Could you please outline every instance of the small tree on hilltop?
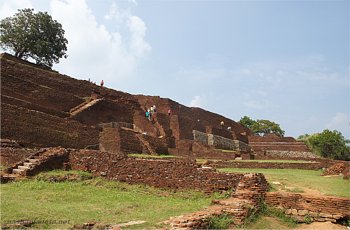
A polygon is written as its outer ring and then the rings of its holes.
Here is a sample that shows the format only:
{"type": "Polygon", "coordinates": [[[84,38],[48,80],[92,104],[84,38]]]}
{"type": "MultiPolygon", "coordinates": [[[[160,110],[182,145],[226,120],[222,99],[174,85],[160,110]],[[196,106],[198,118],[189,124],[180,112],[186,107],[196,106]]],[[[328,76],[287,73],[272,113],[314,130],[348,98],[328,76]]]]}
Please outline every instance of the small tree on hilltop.
{"type": "Polygon", "coordinates": [[[241,118],[239,122],[241,124],[250,129],[252,129],[254,124],[256,123],[256,121],[247,116],[245,116],[241,118]]]}
{"type": "Polygon", "coordinates": [[[7,50],[11,50],[16,57],[26,60],[31,57],[38,64],[52,67],[53,63],[58,63],[60,58],[67,57],[66,53],[68,40],[64,36],[65,31],[62,29],[62,25],[55,20],[46,12],[42,12],[34,13],[34,9],[21,9],[12,17],[8,17],[0,21],[0,43],[1,47],[7,50]]]}
{"type": "Polygon", "coordinates": [[[256,121],[252,119],[247,116],[245,116],[240,119],[239,123],[254,131],[252,132],[258,135],[265,135],[271,133],[275,134],[279,136],[284,136],[285,132],[285,131],[280,128],[280,125],[274,122],[267,120],[256,120],[256,121]]]}

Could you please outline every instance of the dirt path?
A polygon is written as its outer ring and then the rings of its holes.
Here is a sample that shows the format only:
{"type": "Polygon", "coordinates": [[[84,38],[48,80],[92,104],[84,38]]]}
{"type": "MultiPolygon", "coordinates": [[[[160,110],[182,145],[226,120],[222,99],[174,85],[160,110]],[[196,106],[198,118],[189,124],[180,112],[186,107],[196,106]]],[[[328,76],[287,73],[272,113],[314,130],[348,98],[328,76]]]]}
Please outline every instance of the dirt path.
{"type": "Polygon", "coordinates": [[[346,227],[341,225],[330,223],[332,222],[314,222],[310,224],[302,224],[300,225],[296,228],[294,229],[306,229],[329,230],[346,230],[350,229],[346,227]]]}

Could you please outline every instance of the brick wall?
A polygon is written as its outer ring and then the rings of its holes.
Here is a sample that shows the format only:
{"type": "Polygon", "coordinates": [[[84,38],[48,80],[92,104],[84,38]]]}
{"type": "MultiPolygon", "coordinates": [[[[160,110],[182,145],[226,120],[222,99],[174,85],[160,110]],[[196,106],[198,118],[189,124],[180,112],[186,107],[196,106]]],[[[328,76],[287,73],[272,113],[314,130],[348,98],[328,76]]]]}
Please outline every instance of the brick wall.
{"type": "Polygon", "coordinates": [[[74,115],[74,119],[84,124],[91,125],[95,125],[100,123],[109,122],[120,122],[133,123],[133,112],[127,105],[127,104],[122,102],[116,103],[107,99],[104,99],[82,111],[75,116],[74,115]]]}
{"type": "Polygon", "coordinates": [[[143,137],[149,144],[154,151],[158,154],[168,154],[168,139],[164,137],[163,138],[148,136],[150,135],[143,135],[143,137]]]}
{"type": "Polygon", "coordinates": [[[120,145],[120,151],[124,153],[141,153],[143,152],[143,148],[142,144],[136,135],[137,133],[131,130],[126,130],[122,128],[118,128],[119,136],[120,139],[117,140],[119,145],[120,145]]]}
{"type": "Polygon", "coordinates": [[[311,152],[307,151],[290,151],[272,150],[265,150],[267,151],[259,152],[258,152],[255,158],[256,159],[315,159],[320,158],[319,156],[311,152]]]}
{"type": "Polygon", "coordinates": [[[158,154],[168,154],[168,145],[170,140],[164,137],[162,138],[155,137],[148,135],[144,135],[143,134],[139,139],[137,135],[141,135],[141,134],[135,131],[125,127],[121,126],[117,123],[111,127],[105,126],[100,134],[100,150],[104,152],[109,152],[116,153],[114,152],[133,153],[150,153],[148,148],[151,148],[151,150],[158,154]],[[140,139],[141,138],[147,143],[148,147],[145,146],[140,139]]]}
{"type": "Polygon", "coordinates": [[[118,130],[118,128],[112,127],[106,127],[100,132],[99,137],[99,147],[100,151],[107,152],[115,153],[116,152],[120,152],[120,138],[118,130]]]}
{"type": "Polygon", "coordinates": [[[196,158],[215,159],[229,160],[233,160],[240,154],[237,152],[232,151],[228,152],[224,152],[220,150],[216,150],[212,148],[208,147],[210,146],[199,144],[201,143],[194,142],[192,146],[192,155],[196,158]]]}
{"type": "Polygon", "coordinates": [[[170,128],[172,131],[172,133],[175,138],[175,140],[180,140],[180,132],[179,125],[178,116],[176,115],[171,115],[170,120],[170,128]]]}
{"type": "Polygon", "coordinates": [[[325,196],[319,196],[298,194],[286,193],[270,192],[266,194],[265,202],[269,205],[275,206],[285,210],[285,214],[289,215],[301,222],[305,222],[305,220],[318,221],[330,221],[334,222],[340,219],[350,219],[350,198],[335,197],[325,196]]]}
{"type": "MultiPolygon", "coordinates": [[[[208,145],[218,149],[232,150],[246,152],[250,152],[250,146],[247,144],[239,140],[233,140],[225,137],[212,134],[208,134],[197,130],[193,130],[193,137],[194,141],[198,142],[204,145],[208,145]]],[[[220,130],[223,132],[228,132],[225,130],[220,130]]],[[[214,129],[210,128],[209,130],[213,131],[214,129]]],[[[219,130],[221,129],[216,129],[219,130]]]]}
{"type": "Polygon", "coordinates": [[[21,161],[25,159],[37,151],[36,149],[32,149],[16,148],[6,148],[1,147],[0,149],[0,153],[1,165],[5,166],[9,166],[17,162],[21,161]]]}
{"type": "Polygon", "coordinates": [[[269,134],[265,136],[248,136],[249,140],[249,144],[254,152],[255,154],[255,159],[291,159],[295,158],[304,159],[317,158],[317,156],[311,152],[311,150],[306,146],[304,142],[298,141],[291,137],[280,137],[273,134],[269,134]]]}
{"type": "Polygon", "coordinates": [[[229,139],[233,139],[233,136],[231,132],[223,128],[224,129],[213,127],[212,126],[211,131],[210,133],[214,135],[224,137],[229,139]]]}
{"type": "Polygon", "coordinates": [[[93,145],[98,143],[98,129],[90,126],[86,126],[76,121],[65,119],[40,112],[31,110],[13,105],[2,103],[1,106],[1,137],[15,140],[22,145],[28,147],[47,147],[60,146],[68,148],[84,148],[89,145],[93,145]]]}
{"type": "Polygon", "coordinates": [[[245,174],[241,179],[232,198],[221,200],[214,200],[213,205],[208,207],[203,210],[188,214],[176,217],[173,217],[163,223],[167,225],[170,225],[171,229],[209,229],[209,222],[210,218],[219,216],[223,214],[231,216],[233,222],[230,227],[233,225],[242,225],[246,218],[258,210],[268,188],[267,182],[262,174],[245,174]]]}
{"type": "Polygon", "coordinates": [[[309,148],[302,142],[250,142],[249,144],[251,145],[255,152],[269,151],[273,150],[278,151],[293,151],[306,152],[310,152],[309,148]]]}
{"type": "Polygon", "coordinates": [[[122,154],[115,154],[90,150],[75,150],[70,153],[69,161],[72,169],[77,170],[91,171],[94,175],[103,175],[110,179],[132,183],[141,183],[163,188],[180,189],[197,189],[209,192],[219,191],[231,189],[235,189],[243,175],[241,174],[231,174],[219,173],[209,169],[201,168],[192,161],[141,159],[126,157],[122,154]]]}
{"type": "Polygon", "coordinates": [[[292,137],[281,137],[274,134],[268,134],[264,136],[260,136],[252,135],[248,136],[249,142],[296,142],[296,140],[292,137]]]}

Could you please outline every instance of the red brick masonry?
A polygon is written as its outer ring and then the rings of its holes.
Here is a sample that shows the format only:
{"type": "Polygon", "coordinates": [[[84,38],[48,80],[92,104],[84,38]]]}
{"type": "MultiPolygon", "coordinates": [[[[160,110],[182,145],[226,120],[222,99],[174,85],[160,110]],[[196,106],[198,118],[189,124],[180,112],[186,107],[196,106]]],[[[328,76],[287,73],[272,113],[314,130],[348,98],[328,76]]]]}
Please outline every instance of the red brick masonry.
{"type": "Polygon", "coordinates": [[[91,150],[71,150],[69,157],[69,163],[71,168],[75,170],[91,171],[93,174],[105,176],[110,179],[131,183],[139,183],[151,185],[156,187],[176,189],[198,189],[206,192],[225,191],[230,189],[235,190],[239,182],[244,174],[220,173],[210,168],[202,167],[198,166],[195,162],[188,159],[185,161],[170,159],[172,160],[154,159],[141,159],[130,157],[120,154],[116,154],[91,150]]]}
{"type": "Polygon", "coordinates": [[[312,221],[330,221],[335,222],[341,219],[350,219],[350,198],[337,197],[327,196],[320,196],[286,193],[270,192],[265,195],[265,202],[269,205],[275,206],[284,210],[285,210],[285,214],[289,215],[301,222],[312,221]]]}

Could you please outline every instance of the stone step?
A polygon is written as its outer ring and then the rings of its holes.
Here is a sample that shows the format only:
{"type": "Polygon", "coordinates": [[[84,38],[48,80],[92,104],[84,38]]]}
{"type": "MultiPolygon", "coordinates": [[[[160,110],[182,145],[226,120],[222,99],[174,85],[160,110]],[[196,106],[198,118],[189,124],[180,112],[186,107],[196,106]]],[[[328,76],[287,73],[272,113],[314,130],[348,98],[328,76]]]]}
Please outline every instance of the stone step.
{"type": "Polygon", "coordinates": [[[18,175],[16,174],[6,174],[2,176],[4,177],[14,179],[18,177],[18,175]]]}
{"type": "Polygon", "coordinates": [[[39,161],[39,159],[28,159],[27,161],[31,163],[38,163],[39,161]]]}
{"type": "Polygon", "coordinates": [[[40,157],[38,156],[31,156],[27,159],[40,159],[40,157]]]}
{"type": "Polygon", "coordinates": [[[31,169],[27,166],[18,166],[18,169],[23,170],[31,169]]]}
{"type": "Polygon", "coordinates": [[[24,162],[23,165],[27,167],[30,167],[35,164],[32,163],[30,162],[24,162]]]}
{"type": "Polygon", "coordinates": [[[14,169],[11,171],[15,174],[20,174],[25,170],[18,169],[14,169]]]}

